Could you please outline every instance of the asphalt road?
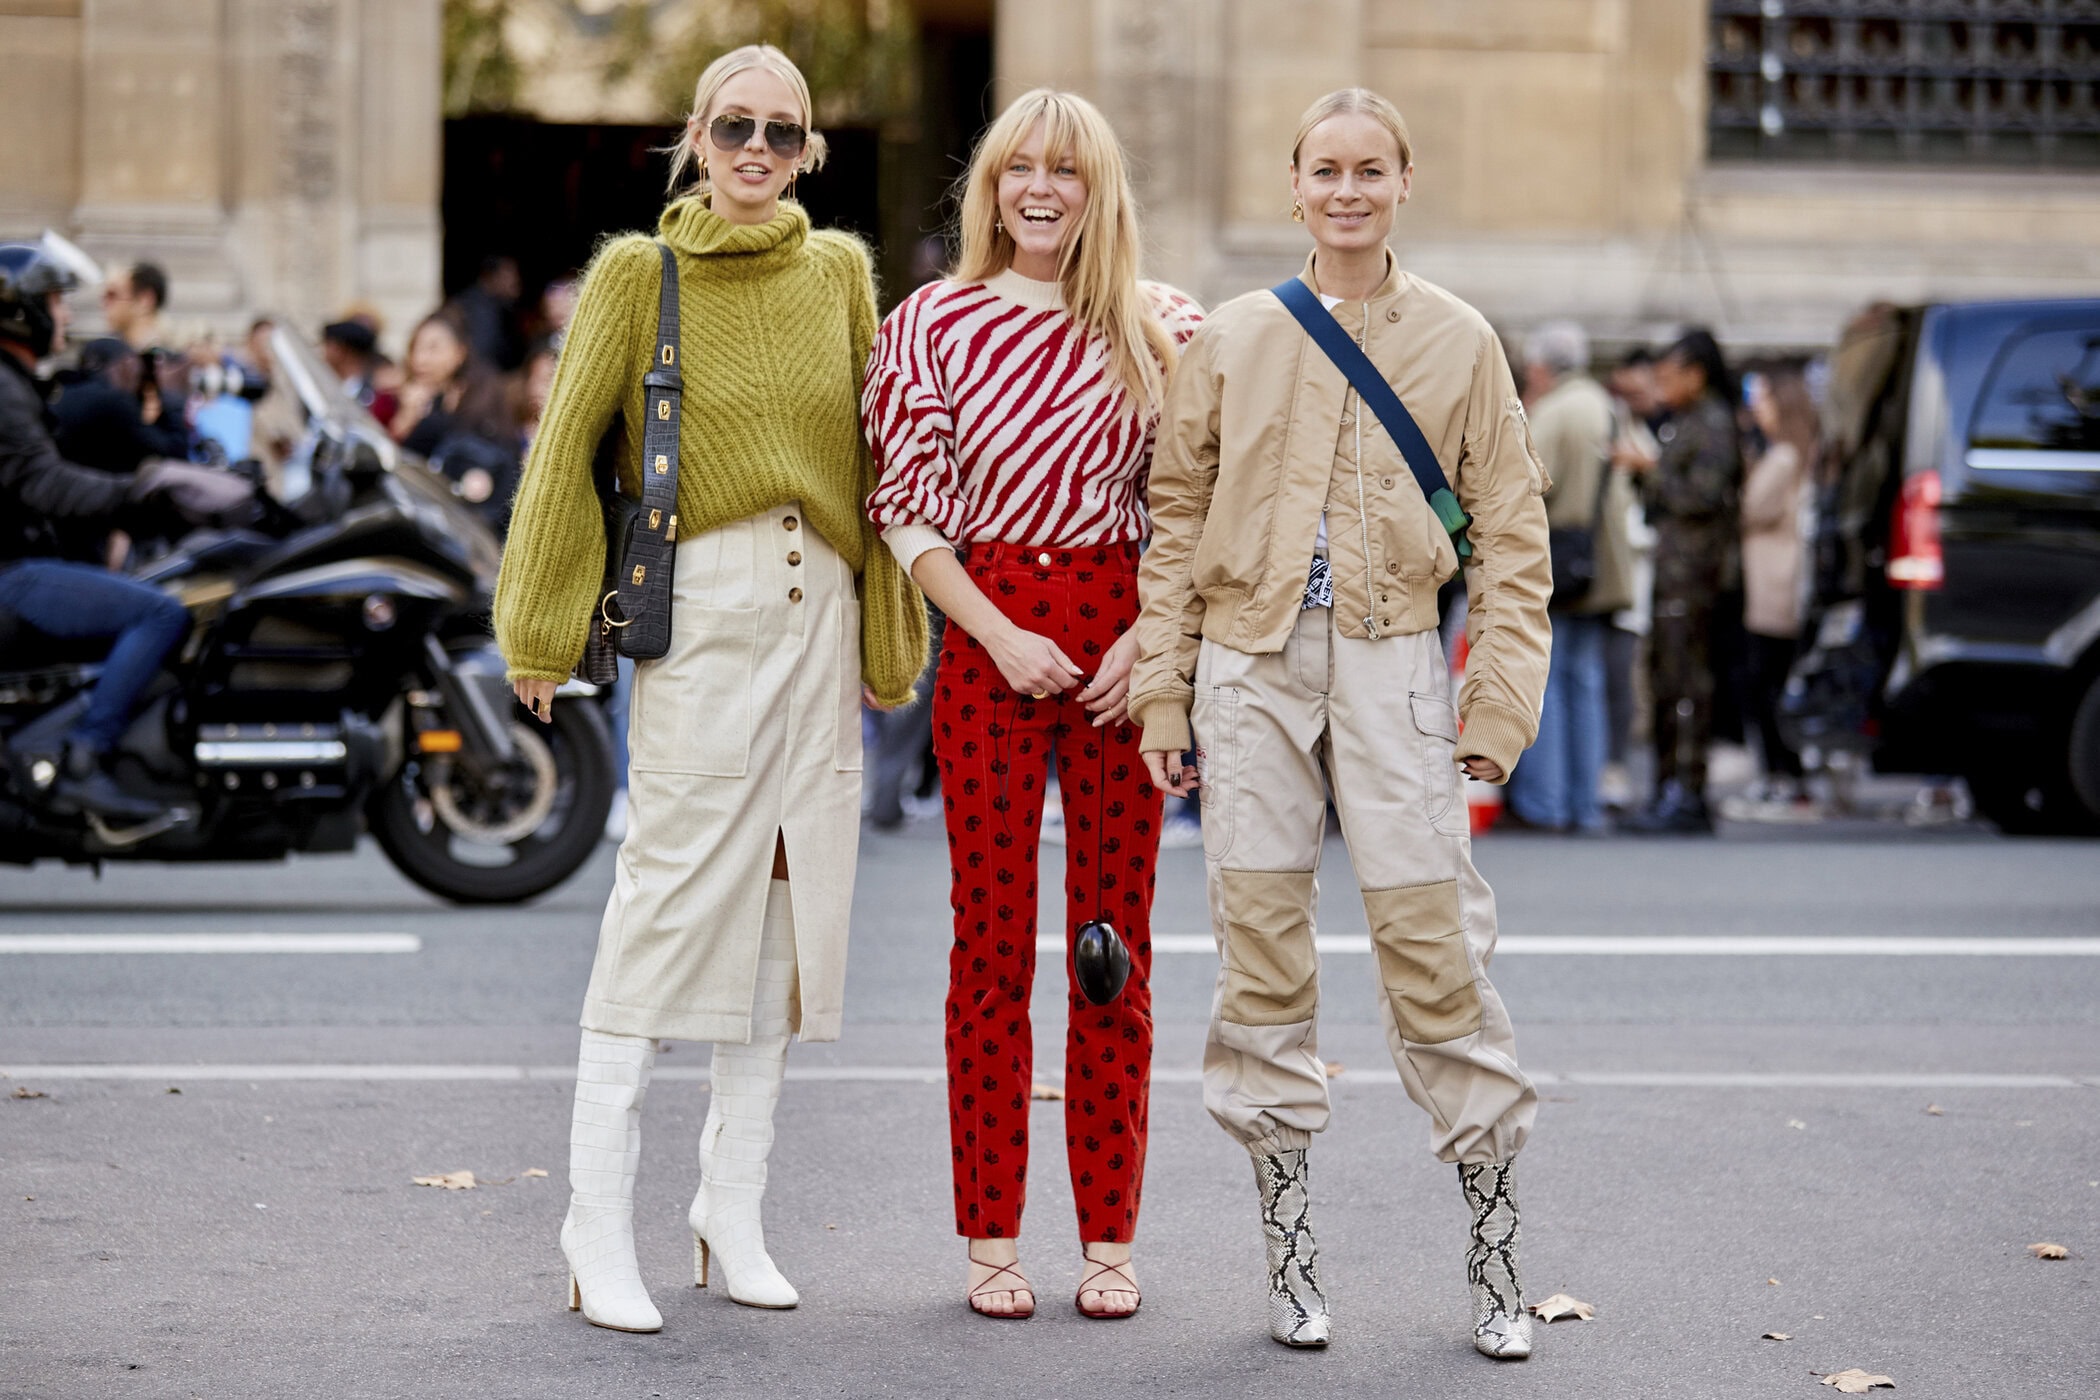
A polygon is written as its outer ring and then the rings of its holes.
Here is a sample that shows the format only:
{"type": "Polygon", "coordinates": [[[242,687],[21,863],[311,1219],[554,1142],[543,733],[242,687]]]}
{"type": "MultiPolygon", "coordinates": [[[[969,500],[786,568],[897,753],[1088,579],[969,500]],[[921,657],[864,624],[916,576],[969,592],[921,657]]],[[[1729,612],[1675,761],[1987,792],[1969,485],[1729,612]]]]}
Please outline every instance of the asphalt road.
{"type": "MultiPolygon", "coordinates": [[[[573,883],[523,910],[453,910],[419,894],[372,852],[268,866],[0,872],[0,1397],[1007,1396],[1816,1396],[1817,1374],[1857,1366],[1895,1378],[1898,1396],[2091,1398],[2100,1387],[2100,846],[1858,826],[1706,843],[1568,842],[1494,835],[1478,845],[1510,943],[1494,970],[1547,1103],[1521,1171],[1528,1292],[1581,1297],[1596,1319],[1543,1326],[1532,1362],[1497,1366],[1470,1351],[1459,1192],[1398,1085],[1378,1034],[1362,913],[1338,842],[1323,885],[1325,1055],[1337,1063],[1335,1124],[1314,1150],[1316,1208],[1338,1337],[1327,1354],[1289,1354],[1266,1339],[1252,1172],[1202,1110],[1195,1073],[1211,990],[1198,852],[1165,855],[1157,927],[1171,945],[1154,972],[1160,1032],[1137,1319],[1104,1328],[1064,1304],[1079,1270],[1054,1103],[1040,1103],[1025,1256],[1044,1305],[1028,1324],[987,1323],[962,1308],[962,1247],[950,1234],[938,1019],[947,940],[942,840],[925,826],[864,839],[844,1040],[793,1050],[768,1203],[768,1241],[805,1301],[792,1313],[760,1313],[692,1289],[682,1220],[705,1103],[705,1046],[673,1045],[649,1100],[640,1202],[643,1271],[668,1321],[649,1338],[595,1330],[561,1309],[565,1274],[557,1249],[575,1016],[610,870],[610,847],[573,883]],[[28,935],[376,934],[401,953],[11,952],[28,935]],[[489,1183],[468,1192],[414,1187],[410,1177],[466,1169],[489,1183]],[[1626,950],[1629,938],[1707,939],[1690,955],[1626,950]],[[2041,1240],[2068,1246],[2063,1262],[2029,1256],[2041,1240]]],[[[1062,1003],[1047,978],[1038,995],[1039,1079],[1056,1079],[1062,1003]]]]}

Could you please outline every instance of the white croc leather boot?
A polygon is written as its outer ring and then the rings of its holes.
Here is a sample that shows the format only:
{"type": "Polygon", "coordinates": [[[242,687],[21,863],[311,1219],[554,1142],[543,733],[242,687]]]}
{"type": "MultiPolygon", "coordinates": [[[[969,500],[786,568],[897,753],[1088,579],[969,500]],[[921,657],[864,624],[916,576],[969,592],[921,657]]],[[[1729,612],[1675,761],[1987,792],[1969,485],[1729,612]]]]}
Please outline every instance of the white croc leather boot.
{"type": "Polygon", "coordinates": [[[1484,1355],[1497,1359],[1518,1360],[1530,1357],[1533,1343],[1533,1325],[1524,1303],[1518,1269],[1519,1213],[1514,1193],[1512,1161],[1497,1164],[1459,1165],[1458,1170],[1472,1225],[1466,1266],[1473,1294],[1475,1318],[1474,1347],[1484,1355]]]}
{"type": "Polygon", "coordinates": [[[1317,1247],[1310,1220],[1308,1152],[1300,1148],[1253,1156],[1262,1202],[1262,1218],[1268,1270],[1268,1321],[1273,1340],[1293,1348],[1320,1348],[1328,1345],[1332,1334],[1329,1307],[1318,1280],[1317,1247]]]}
{"type": "Polygon", "coordinates": [[[747,1044],[716,1043],[713,1053],[711,1101],[700,1144],[701,1185],[688,1217],[695,1237],[695,1285],[709,1287],[711,1261],[719,1266],[730,1299],[746,1306],[774,1309],[795,1308],[800,1297],[766,1254],[761,1219],[761,1202],[767,1179],[767,1159],[774,1141],[773,1116],[781,1088],[797,972],[793,917],[788,882],[775,880],[769,890],[753,1008],[751,1041],[747,1044]]]}
{"type": "Polygon", "coordinates": [[[656,1051],[654,1039],[586,1031],[582,1033],[570,1149],[571,1202],[559,1239],[570,1270],[568,1306],[599,1327],[631,1332],[659,1332],[663,1321],[642,1283],[636,1258],[633,1226],[635,1181],[640,1152],[639,1117],[656,1051]]]}

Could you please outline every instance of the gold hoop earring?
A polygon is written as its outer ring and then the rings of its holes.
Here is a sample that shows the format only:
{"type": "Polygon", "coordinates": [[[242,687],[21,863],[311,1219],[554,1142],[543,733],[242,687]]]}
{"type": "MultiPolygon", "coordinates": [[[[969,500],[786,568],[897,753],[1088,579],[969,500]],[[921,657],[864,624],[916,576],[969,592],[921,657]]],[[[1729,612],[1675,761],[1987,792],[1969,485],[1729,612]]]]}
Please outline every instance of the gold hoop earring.
{"type": "Polygon", "coordinates": [[[1301,201],[1294,199],[1290,214],[1293,221],[1301,224],[1305,222],[1305,212],[1301,201]]]}

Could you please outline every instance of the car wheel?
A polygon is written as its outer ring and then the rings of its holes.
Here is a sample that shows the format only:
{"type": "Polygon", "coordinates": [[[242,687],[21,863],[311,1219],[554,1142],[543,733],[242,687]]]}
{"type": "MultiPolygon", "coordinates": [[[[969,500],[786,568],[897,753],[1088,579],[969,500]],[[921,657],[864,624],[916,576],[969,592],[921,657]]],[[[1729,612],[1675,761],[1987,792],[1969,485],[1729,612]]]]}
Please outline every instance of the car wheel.
{"type": "Polygon", "coordinates": [[[2100,835],[2100,820],[2072,789],[2066,775],[2037,778],[2008,777],[2002,774],[1973,772],[1966,777],[1977,810],[2007,835],[2037,836],[2100,835]]]}
{"type": "Polygon", "coordinates": [[[2100,678],[2096,678],[2088,687],[2074,715],[2070,732],[2069,757],[2069,784],[2076,797],[2095,819],[2100,819],[2100,678]]]}

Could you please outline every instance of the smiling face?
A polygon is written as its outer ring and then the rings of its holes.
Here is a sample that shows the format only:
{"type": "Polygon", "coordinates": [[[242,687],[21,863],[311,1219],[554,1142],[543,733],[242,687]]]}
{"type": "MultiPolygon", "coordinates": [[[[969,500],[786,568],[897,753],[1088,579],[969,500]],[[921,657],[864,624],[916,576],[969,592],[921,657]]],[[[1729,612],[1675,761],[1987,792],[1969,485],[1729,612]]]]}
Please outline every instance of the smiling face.
{"type": "Polygon", "coordinates": [[[448,385],[467,360],[467,349],[455,332],[442,321],[430,321],[425,323],[415,334],[409,350],[408,365],[411,379],[430,386],[448,385]]]}
{"type": "Polygon", "coordinates": [[[1071,152],[1045,153],[1045,123],[1039,120],[1025,135],[998,175],[997,202],[1004,229],[1016,247],[1012,268],[1021,275],[1043,281],[1057,280],[1066,241],[1076,236],[1090,193],[1071,152]]]}
{"type": "Polygon", "coordinates": [[[1381,247],[1389,236],[1398,206],[1408,199],[1413,166],[1402,162],[1395,136],[1377,119],[1361,112],[1344,112],[1327,118],[1306,134],[1293,167],[1292,193],[1303,208],[1306,227],[1320,247],[1338,252],[1360,252],[1381,247]]]}
{"type": "Polygon", "coordinates": [[[713,210],[735,223],[762,223],[774,217],[778,199],[802,166],[801,150],[785,156],[773,150],[767,140],[767,122],[789,123],[806,130],[809,120],[791,86],[781,76],[758,66],[738,72],[724,82],[705,113],[690,124],[689,135],[711,183],[713,210]],[[734,150],[723,150],[715,143],[715,119],[725,116],[752,118],[750,135],[734,150]]]}

